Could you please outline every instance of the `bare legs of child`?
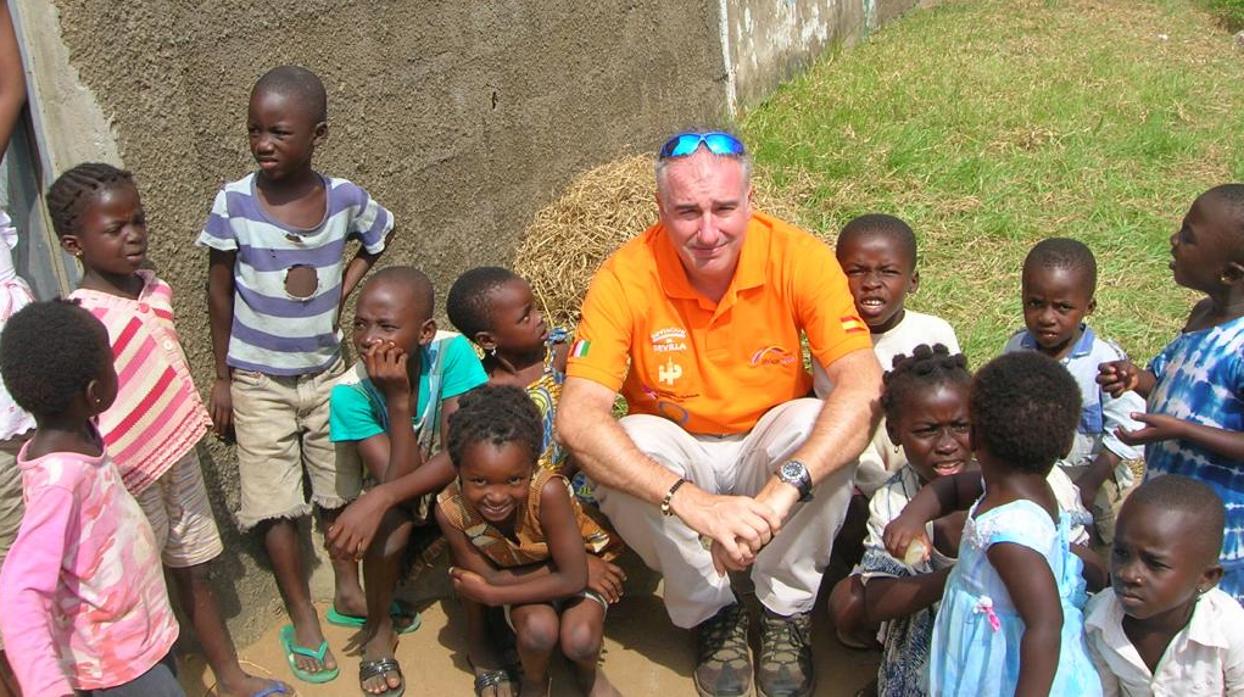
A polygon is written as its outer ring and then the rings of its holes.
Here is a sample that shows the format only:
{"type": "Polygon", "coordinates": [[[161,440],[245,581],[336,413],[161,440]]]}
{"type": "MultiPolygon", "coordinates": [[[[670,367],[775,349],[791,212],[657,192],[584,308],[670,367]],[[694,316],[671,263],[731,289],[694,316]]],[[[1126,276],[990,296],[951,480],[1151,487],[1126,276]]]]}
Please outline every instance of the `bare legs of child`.
{"type": "MultiPolygon", "coordinates": [[[[363,562],[364,585],[366,590],[367,621],[356,642],[362,649],[362,662],[393,658],[398,636],[389,610],[397,584],[403,555],[414,526],[413,520],[403,508],[392,508],[386,512],[363,562]]],[[[392,670],[363,681],[360,686],[366,693],[381,694],[402,686],[403,677],[398,671],[392,670]]]]}
{"type": "Polygon", "coordinates": [[[577,681],[583,691],[591,697],[616,697],[620,694],[597,666],[603,639],[604,606],[592,599],[575,598],[567,602],[559,617],[557,610],[549,604],[532,604],[511,607],[510,618],[515,630],[517,650],[523,667],[523,678],[519,693],[525,697],[547,697],[549,690],[548,666],[553,650],[560,646],[564,656],[573,664],[577,681]]]}
{"type": "MultiPolygon", "coordinates": [[[[289,616],[294,627],[297,645],[315,651],[325,642],[317,612],[312,601],[296,521],[288,518],[266,520],[258,526],[289,616]]],[[[339,563],[334,562],[333,566],[339,598],[343,588],[359,588],[357,565],[351,562],[339,563]]],[[[306,655],[296,654],[296,663],[299,669],[311,673],[330,671],[338,666],[332,651],[326,651],[322,662],[306,655]]],[[[327,521],[339,511],[323,511],[322,516],[327,530],[327,521]]]]}
{"type": "MultiPolygon", "coordinates": [[[[248,697],[259,693],[274,683],[280,682],[252,676],[243,671],[239,663],[235,647],[218,605],[209,577],[209,562],[181,568],[165,567],[173,581],[180,606],[189,617],[196,637],[203,649],[207,661],[218,682],[215,693],[227,697],[248,697]]],[[[7,697],[5,691],[0,687],[0,697],[7,697]]]]}

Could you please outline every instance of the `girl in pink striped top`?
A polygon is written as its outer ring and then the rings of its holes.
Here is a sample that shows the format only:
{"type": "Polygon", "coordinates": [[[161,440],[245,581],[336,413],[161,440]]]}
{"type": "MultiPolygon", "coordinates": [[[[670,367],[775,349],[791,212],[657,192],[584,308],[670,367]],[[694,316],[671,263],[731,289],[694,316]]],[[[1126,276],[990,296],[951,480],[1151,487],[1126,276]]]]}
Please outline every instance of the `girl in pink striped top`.
{"type": "Polygon", "coordinates": [[[210,507],[195,446],[206,433],[211,421],[195,387],[173,322],[172,289],[150,271],[138,268],[146,261],[147,233],[144,210],[131,174],[106,164],[89,163],[79,165],[61,175],[48,191],[48,210],[62,247],[80,260],[84,271],[78,288],[70,296],[99,320],[107,330],[120,387],[116,402],[99,416],[100,433],[127,489],[134,495],[153,528],[161,554],[182,605],[186,609],[218,683],[217,693],[231,697],[260,697],[291,692],[286,684],[247,675],[240,667],[233,644],[208,581],[208,565],[224,548],[210,507]]]}

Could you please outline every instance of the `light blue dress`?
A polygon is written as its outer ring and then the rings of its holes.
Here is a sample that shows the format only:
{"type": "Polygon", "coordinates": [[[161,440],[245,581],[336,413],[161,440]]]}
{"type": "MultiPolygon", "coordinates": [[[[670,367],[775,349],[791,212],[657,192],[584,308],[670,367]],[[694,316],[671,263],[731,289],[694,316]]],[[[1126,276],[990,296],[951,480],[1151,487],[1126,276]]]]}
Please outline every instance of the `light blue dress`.
{"type": "Polygon", "coordinates": [[[1070,550],[1068,516],[1063,515],[1056,526],[1046,511],[1033,502],[1021,499],[975,516],[975,504],[963,532],[958,563],[950,574],[935,622],[929,666],[931,696],[1013,695],[1019,675],[1021,642],[1025,627],[1002,580],[985,555],[991,544],[1015,543],[1037,551],[1047,560],[1058,586],[1064,617],[1057,672],[1050,694],[1056,696],[1094,697],[1102,694],[1101,684],[1083,639],[1083,609],[1086,599],[1081,562],[1070,550]]]}

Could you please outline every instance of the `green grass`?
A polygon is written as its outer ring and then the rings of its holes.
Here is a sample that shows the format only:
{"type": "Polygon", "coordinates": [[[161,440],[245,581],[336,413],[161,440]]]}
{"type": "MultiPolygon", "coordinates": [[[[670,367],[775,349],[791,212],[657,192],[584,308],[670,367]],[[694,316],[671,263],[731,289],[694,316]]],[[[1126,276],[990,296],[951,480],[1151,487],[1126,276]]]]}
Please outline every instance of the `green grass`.
{"type": "Polygon", "coordinates": [[[1202,0],[1203,4],[1218,16],[1226,28],[1232,31],[1238,31],[1244,28],[1244,0],[1202,0]]]}
{"type": "Polygon", "coordinates": [[[890,212],[911,222],[920,240],[921,287],[909,306],[948,318],[975,366],[999,352],[1007,336],[1022,325],[1018,278],[1023,256],[1034,242],[1049,235],[1081,238],[1096,252],[1099,266],[1098,311],[1089,320],[1098,332],[1117,340],[1136,360],[1147,360],[1176,333],[1195,297],[1174,286],[1168,269],[1170,236],[1195,196],[1215,184],[1244,178],[1244,58],[1220,24],[1194,0],[950,0],[932,9],[914,12],[849,50],[835,52],[741,117],[740,127],[760,167],[801,203],[797,221],[830,239],[849,218],[868,211],[890,212]]]}

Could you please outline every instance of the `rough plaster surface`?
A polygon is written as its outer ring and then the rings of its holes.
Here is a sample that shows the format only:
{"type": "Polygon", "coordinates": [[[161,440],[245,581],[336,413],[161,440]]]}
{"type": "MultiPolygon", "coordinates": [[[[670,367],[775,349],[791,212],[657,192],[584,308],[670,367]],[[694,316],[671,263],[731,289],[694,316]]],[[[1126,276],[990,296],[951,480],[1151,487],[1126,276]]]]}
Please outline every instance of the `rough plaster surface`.
{"type": "Polygon", "coordinates": [[[728,60],[739,105],[745,106],[759,102],[780,82],[793,76],[832,45],[854,43],[880,24],[915,6],[919,0],[724,0],[724,27],[728,40],[728,60]]]}
{"type": "MultiPolygon", "coordinates": [[[[565,0],[475,2],[278,0],[270,3],[173,0],[57,0],[62,35],[72,63],[110,121],[123,162],[138,178],[152,233],[151,261],[175,289],[179,329],[201,391],[209,388],[212,368],[204,292],[207,254],[191,246],[219,185],[251,168],[244,123],[247,95],[255,79],[269,67],[288,62],[306,65],[322,76],[330,95],[330,137],[315,159],[320,170],[357,181],[394,212],[400,232],[382,263],[413,263],[429,272],[442,295],[457,274],[473,265],[510,262],[520,231],[573,175],[631,150],[656,148],[661,135],[687,123],[720,124],[724,78],[720,54],[714,54],[717,26],[694,2],[657,0],[597,4],[565,0]]],[[[206,451],[205,471],[228,549],[218,568],[224,602],[240,642],[257,635],[277,597],[254,540],[237,536],[229,513],[237,502],[236,465],[229,450],[214,443],[206,451]]],[[[321,598],[331,587],[326,563],[318,564],[315,589],[321,598]]]]}

